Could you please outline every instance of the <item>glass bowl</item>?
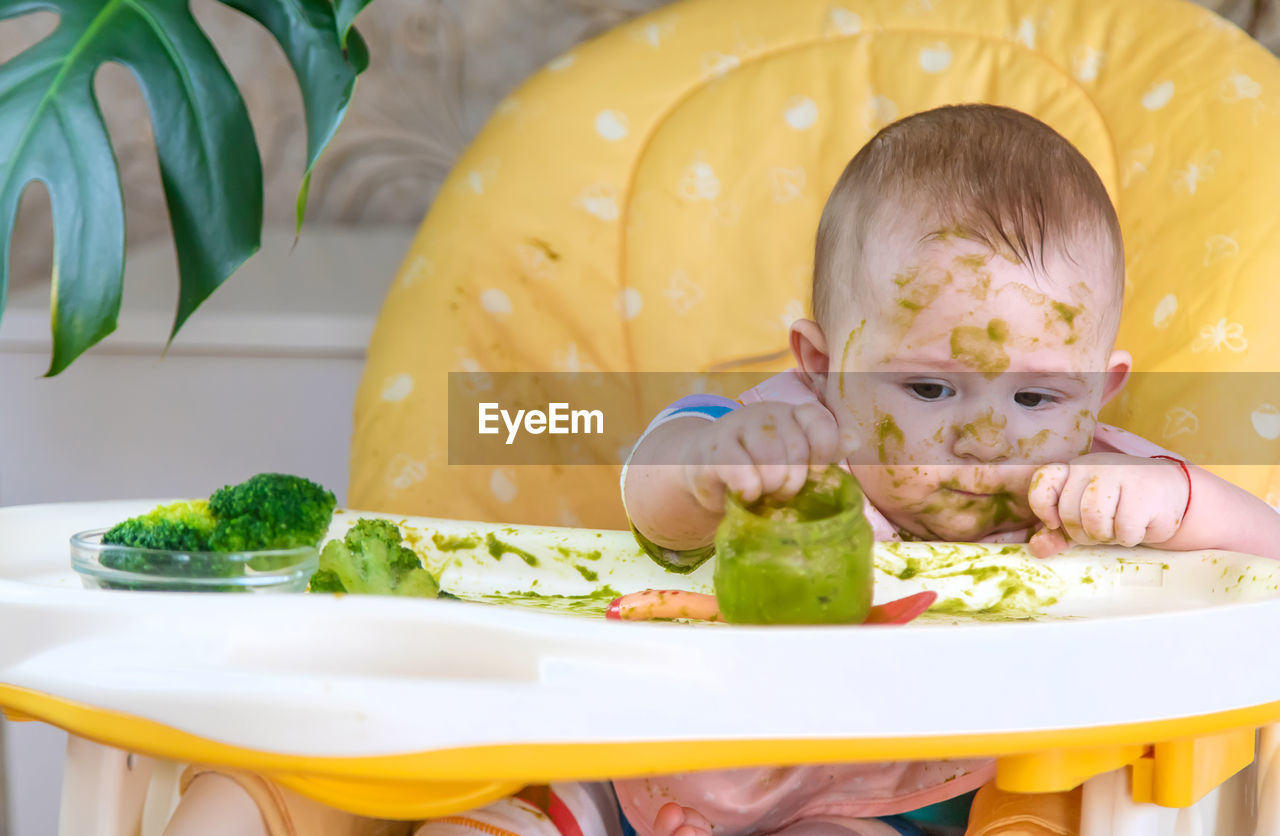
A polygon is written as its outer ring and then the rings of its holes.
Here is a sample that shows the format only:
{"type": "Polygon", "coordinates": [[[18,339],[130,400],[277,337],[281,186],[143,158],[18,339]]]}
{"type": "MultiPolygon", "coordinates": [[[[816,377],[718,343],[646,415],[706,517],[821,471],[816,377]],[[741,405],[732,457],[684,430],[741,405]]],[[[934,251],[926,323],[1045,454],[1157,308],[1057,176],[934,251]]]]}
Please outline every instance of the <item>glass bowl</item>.
{"type": "Polygon", "coordinates": [[[318,565],[318,549],[311,547],[234,553],[160,550],[101,543],[106,528],[75,533],[70,541],[72,567],[79,575],[86,589],[207,592],[304,592],[318,565]]]}

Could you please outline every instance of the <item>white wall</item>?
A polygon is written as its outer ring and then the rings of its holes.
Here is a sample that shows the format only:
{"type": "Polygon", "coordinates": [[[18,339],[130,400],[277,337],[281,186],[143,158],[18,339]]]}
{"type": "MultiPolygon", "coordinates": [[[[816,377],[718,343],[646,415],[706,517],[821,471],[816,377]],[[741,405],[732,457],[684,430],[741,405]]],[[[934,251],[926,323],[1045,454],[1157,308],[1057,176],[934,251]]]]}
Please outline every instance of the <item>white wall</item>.
{"type": "MultiPolygon", "coordinates": [[[[16,294],[0,322],[0,505],[99,499],[197,497],[261,471],[280,471],[306,476],[332,489],[342,503],[346,490],[352,406],[373,319],[410,238],[409,230],[311,230],[291,253],[292,235],[269,235],[263,249],[193,319],[165,356],[161,357],[176,291],[172,251],[166,248],[131,254],[120,330],[54,380],[41,377],[48,364],[47,290],[16,294]]],[[[10,836],[51,836],[55,834],[65,733],[39,723],[8,723],[4,729],[10,836]]]]}

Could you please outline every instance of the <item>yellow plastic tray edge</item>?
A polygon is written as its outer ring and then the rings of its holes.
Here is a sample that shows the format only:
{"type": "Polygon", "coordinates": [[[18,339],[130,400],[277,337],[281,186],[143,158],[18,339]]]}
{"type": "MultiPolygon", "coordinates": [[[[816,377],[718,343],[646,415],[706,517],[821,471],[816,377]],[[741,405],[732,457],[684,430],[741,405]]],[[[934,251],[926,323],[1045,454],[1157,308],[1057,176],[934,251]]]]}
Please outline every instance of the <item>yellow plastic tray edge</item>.
{"type": "Polygon", "coordinates": [[[487,745],[392,755],[347,757],[294,755],[256,750],[212,741],[154,721],[10,685],[0,685],[0,706],[8,716],[44,721],[82,737],[125,750],[181,762],[196,762],[277,773],[399,781],[473,781],[538,782],[619,777],[754,765],[1000,756],[1085,747],[1155,743],[1204,736],[1239,728],[1256,728],[1280,721],[1280,701],[1204,715],[1112,726],[1020,732],[857,739],[779,739],[695,740],[487,745]]]}

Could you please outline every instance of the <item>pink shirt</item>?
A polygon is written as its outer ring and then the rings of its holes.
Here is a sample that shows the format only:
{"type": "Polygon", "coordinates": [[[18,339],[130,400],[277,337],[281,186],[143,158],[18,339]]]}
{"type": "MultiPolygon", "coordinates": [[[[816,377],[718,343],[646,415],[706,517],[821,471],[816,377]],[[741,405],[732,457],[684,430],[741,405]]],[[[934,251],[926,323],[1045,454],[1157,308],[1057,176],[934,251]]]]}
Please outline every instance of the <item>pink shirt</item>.
{"type": "MultiPolygon", "coordinates": [[[[988,758],[912,762],[904,761],[788,767],[767,767],[692,773],[617,781],[615,787],[622,808],[639,836],[652,836],[652,827],[660,808],[671,801],[698,811],[710,821],[720,836],[744,836],[775,831],[805,818],[867,818],[907,812],[961,795],[987,783],[994,775],[994,761],[988,758]]],[[[741,404],[769,401],[796,404],[818,401],[795,370],[775,375],[740,397],[741,404]]],[[[1143,457],[1173,454],[1137,436],[1113,426],[1097,424],[1091,452],[1114,452],[1143,457]]],[[[894,526],[869,501],[864,508],[877,540],[901,540],[894,526]]],[[[650,429],[666,418],[687,412],[668,410],[650,425],[650,429]]]]}

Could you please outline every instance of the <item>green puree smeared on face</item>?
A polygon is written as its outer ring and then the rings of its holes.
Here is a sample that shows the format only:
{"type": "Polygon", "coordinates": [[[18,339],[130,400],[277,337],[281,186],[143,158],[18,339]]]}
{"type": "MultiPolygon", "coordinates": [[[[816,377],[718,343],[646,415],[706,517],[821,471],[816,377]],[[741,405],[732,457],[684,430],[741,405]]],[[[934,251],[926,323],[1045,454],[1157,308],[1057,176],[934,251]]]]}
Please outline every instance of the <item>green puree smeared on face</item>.
{"type": "Polygon", "coordinates": [[[726,503],[726,514],[717,531],[714,586],[722,614],[731,623],[760,624],[807,624],[860,623],[866,618],[872,602],[872,531],[864,515],[861,489],[854,477],[834,465],[810,480],[794,498],[782,504],[763,499],[745,507],[733,496],[726,503]]]}
{"type": "Polygon", "coordinates": [[[905,436],[893,417],[887,414],[878,412],[875,427],[877,439],[877,448],[878,460],[883,464],[888,463],[901,449],[905,443],[905,436]]]}
{"type": "Polygon", "coordinates": [[[950,341],[952,358],[982,373],[987,379],[995,379],[1010,366],[1010,358],[1004,347],[1008,334],[1007,322],[997,318],[991,320],[985,329],[972,326],[963,326],[955,328],[952,332],[950,341]]]}

